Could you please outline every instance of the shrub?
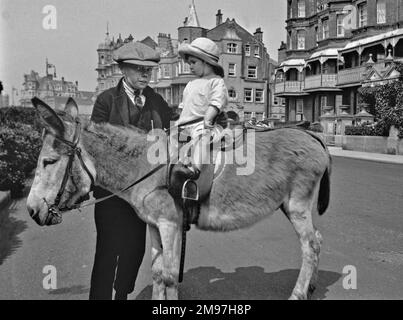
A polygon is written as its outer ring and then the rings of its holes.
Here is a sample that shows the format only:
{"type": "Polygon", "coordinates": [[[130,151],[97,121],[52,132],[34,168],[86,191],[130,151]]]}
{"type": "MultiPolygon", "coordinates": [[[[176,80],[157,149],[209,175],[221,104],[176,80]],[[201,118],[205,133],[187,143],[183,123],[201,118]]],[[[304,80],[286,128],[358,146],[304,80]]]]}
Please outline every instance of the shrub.
{"type": "Polygon", "coordinates": [[[319,122],[315,122],[313,123],[309,126],[308,130],[315,132],[320,132],[320,133],[324,131],[323,127],[322,126],[319,122]]]}
{"type": "Polygon", "coordinates": [[[24,185],[25,180],[36,166],[41,147],[40,126],[36,119],[36,115],[33,109],[31,108],[9,108],[7,113],[0,109],[1,115],[0,124],[1,122],[0,133],[0,190],[10,190],[13,198],[21,195],[24,185]]]}
{"type": "Polygon", "coordinates": [[[382,127],[381,127],[377,124],[363,124],[359,126],[346,126],[345,131],[345,135],[360,136],[388,136],[388,132],[386,135],[384,132],[382,127]]]}
{"type": "Polygon", "coordinates": [[[403,64],[399,63],[396,63],[396,70],[402,75],[399,80],[389,83],[371,88],[365,87],[359,89],[361,97],[361,101],[369,104],[373,110],[369,112],[373,113],[377,122],[377,128],[381,131],[383,136],[387,136],[392,125],[399,129],[399,136],[403,139],[403,79],[402,81],[403,73],[403,64]]]}

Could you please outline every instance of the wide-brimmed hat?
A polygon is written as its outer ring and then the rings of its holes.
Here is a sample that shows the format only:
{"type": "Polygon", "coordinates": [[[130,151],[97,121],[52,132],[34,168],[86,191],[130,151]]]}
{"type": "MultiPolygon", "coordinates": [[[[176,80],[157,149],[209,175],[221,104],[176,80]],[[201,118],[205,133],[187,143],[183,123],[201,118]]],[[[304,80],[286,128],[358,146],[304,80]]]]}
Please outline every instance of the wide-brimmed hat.
{"type": "Polygon", "coordinates": [[[140,42],[130,42],[125,44],[121,47],[114,51],[113,58],[116,62],[129,64],[136,65],[153,67],[158,66],[159,60],[160,62],[160,57],[159,53],[150,47],[140,42]]]}
{"type": "Polygon", "coordinates": [[[221,70],[221,73],[224,74],[223,67],[219,63],[220,50],[219,49],[215,42],[207,38],[201,37],[196,39],[190,44],[184,43],[180,45],[179,50],[179,55],[185,60],[187,55],[194,56],[221,70]]]}

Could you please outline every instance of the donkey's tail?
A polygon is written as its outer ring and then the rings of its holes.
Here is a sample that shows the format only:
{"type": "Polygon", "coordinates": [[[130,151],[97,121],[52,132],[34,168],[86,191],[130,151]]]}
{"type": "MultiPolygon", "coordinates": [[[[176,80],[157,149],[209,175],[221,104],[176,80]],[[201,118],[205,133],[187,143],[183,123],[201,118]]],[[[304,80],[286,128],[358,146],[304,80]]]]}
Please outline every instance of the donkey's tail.
{"type": "Polygon", "coordinates": [[[321,179],[320,184],[318,199],[317,207],[319,215],[323,215],[327,209],[329,204],[330,196],[330,185],[331,163],[331,158],[329,154],[329,164],[324,173],[321,179]]]}

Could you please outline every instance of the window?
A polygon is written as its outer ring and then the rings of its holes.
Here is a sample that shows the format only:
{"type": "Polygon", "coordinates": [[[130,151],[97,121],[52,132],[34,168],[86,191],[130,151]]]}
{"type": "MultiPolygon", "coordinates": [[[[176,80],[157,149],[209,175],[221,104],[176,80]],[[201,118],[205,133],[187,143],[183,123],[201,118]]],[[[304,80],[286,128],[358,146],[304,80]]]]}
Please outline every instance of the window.
{"type": "Polygon", "coordinates": [[[260,47],[259,46],[255,46],[254,55],[256,57],[260,57],[260,47]]]}
{"type": "Polygon", "coordinates": [[[329,38],[329,21],[328,19],[324,19],[323,21],[322,19],[322,39],[326,39],[329,38]]]}
{"type": "Polygon", "coordinates": [[[253,89],[245,89],[244,92],[244,101],[247,102],[253,102],[253,89]]]}
{"type": "Polygon", "coordinates": [[[228,94],[229,98],[233,100],[237,98],[237,94],[235,90],[235,89],[232,88],[228,90],[228,94]]]}
{"type": "Polygon", "coordinates": [[[386,23],[386,0],[377,0],[377,23],[380,24],[386,23]]]}
{"type": "Polygon", "coordinates": [[[305,5],[305,0],[298,0],[298,18],[305,18],[306,14],[305,5]]]}
{"type": "Polygon", "coordinates": [[[262,89],[256,89],[255,92],[255,102],[258,103],[264,103],[264,90],[262,89]]]}
{"type": "Polygon", "coordinates": [[[237,76],[236,75],[236,64],[230,63],[229,66],[228,76],[233,77],[237,76]]]}
{"type": "Polygon", "coordinates": [[[319,37],[318,26],[316,26],[315,29],[315,39],[317,43],[319,41],[319,37]]]}
{"type": "Polygon", "coordinates": [[[255,66],[248,66],[248,78],[255,78],[256,80],[257,76],[257,67],[255,66]]]}
{"type": "Polygon", "coordinates": [[[280,105],[279,104],[279,98],[278,97],[274,97],[273,105],[274,104],[276,106],[280,105]]]}
{"type": "Polygon", "coordinates": [[[293,50],[292,35],[291,31],[290,30],[287,34],[287,40],[288,48],[291,50],[293,50]]]}
{"type": "Polygon", "coordinates": [[[337,37],[343,37],[345,36],[344,19],[344,15],[340,15],[342,14],[338,15],[337,16],[337,37]]]}
{"type": "Polygon", "coordinates": [[[251,50],[250,45],[245,45],[245,54],[246,56],[250,56],[250,48],[251,50]]]}
{"type": "Polygon", "coordinates": [[[169,78],[170,76],[170,69],[168,65],[163,65],[163,78],[169,78]]]}
{"type": "Polygon", "coordinates": [[[315,0],[309,0],[310,14],[312,15],[316,14],[317,10],[316,3],[315,5],[315,0]]]}
{"type": "Polygon", "coordinates": [[[227,52],[230,53],[237,53],[237,44],[235,43],[228,43],[227,46],[227,52]]]}
{"type": "Polygon", "coordinates": [[[183,62],[183,73],[191,73],[190,69],[190,65],[187,63],[183,62]]]}
{"type": "Polygon", "coordinates": [[[303,103],[303,99],[297,99],[296,108],[296,113],[299,114],[303,114],[303,107],[304,107],[303,103]]]}
{"type": "Polygon", "coordinates": [[[304,50],[305,48],[305,31],[303,30],[298,30],[297,33],[297,49],[300,50],[304,50]]]}
{"type": "Polygon", "coordinates": [[[322,114],[324,113],[324,109],[327,105],[327,96],[321,96],[321,108],[322,114]]]}
{"type": "Polygon", "coordinates": [[[363,3],[358,6],[358,13],[359,23],[359,27],[365,27],[367,24],[367,4],[365,3],[363,3]]]}

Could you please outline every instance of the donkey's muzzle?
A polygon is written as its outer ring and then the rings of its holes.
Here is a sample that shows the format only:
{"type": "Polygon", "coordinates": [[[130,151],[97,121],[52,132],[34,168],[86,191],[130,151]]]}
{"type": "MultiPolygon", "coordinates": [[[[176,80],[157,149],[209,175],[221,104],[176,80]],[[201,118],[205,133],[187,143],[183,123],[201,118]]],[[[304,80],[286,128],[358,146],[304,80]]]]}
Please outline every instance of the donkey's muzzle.
{"type": "Polygon", "coordinates": [[[48,226],[56,225],[61,223],[62,221],[62,216],[59,210],[56,206],[50,206],[48,210],[48,215],[46,219],[45,225],[48,226]]]}

